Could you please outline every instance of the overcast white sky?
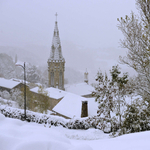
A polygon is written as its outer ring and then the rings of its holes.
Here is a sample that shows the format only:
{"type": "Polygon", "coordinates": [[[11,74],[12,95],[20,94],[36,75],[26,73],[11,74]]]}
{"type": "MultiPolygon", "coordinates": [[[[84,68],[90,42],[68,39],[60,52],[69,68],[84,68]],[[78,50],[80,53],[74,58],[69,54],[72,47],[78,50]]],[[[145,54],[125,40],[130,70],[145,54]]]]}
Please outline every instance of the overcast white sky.
{"type": "Polygon", "coordinates": [[[0,41],[8,44],[23,44],[27,43],[45,45],[50,47],[53,33],[54,24],[55,20],[55,13],[58,12],[58,22],[60,33],[61,40],[71,41],[78,45],[95,48],[102,47],[118,47],[119,40],[122,36],[121,32],[117,28],[117,18],[130,14],[131,10],[135,11],[135,0],[0,0],[0,41]]]}
{"type": "MultiPolygon", "coordinates": [[[[99,63],[103,58],[104,64],[103,62],[101,67],[99,64],[99,68],[104,67],[103,65],[106,64],[107,68],[109,62],[111,65],[110,57],[115,56],[111,59],[117,62],[116,58],[121,54],[125,55],[125,51],[119,48],[119,39],[123,38],[122,34],[117,28],[117,18],[122,17],[126,15],[130,15],[131,11],[137,12],[135,5],[135,0],[0,0],[0,45],[14,46],[33,45],[39,45],[46,46],[50,48],[52,40],[53,33],[55,20],[56,20],[55,15],[56,11],[58,14],[58,26],[60,33],[60,37],[62,45],[64,57],[66,57],[68,64],[75,66],[69,57],[71,57],[71,53],[75,54],[75,48],[71,48],[70,50],[64,50],[66,43],[71,43],[77,47],[78,47],[78,51],[83,51],[82,54],[86,53],[86,57],[91,55],[91,54],[95,53],[95,57],[92,57],[93,61],[100,58],[99,63]],[[96,56],[98,53],[101,57],[96,56]]],[[[88,65],[81,66],[80,70],[86,67],[92,71],[92,62],[88,63],[84,63],[88,65]]],[[[79,68],[78,63],[77,63],[75,68],[79,68]]],[[[98,64],[94,69],[98,68],[98,64]]],[[[82,62],[82,60],[79,61],[82,62]]]]}

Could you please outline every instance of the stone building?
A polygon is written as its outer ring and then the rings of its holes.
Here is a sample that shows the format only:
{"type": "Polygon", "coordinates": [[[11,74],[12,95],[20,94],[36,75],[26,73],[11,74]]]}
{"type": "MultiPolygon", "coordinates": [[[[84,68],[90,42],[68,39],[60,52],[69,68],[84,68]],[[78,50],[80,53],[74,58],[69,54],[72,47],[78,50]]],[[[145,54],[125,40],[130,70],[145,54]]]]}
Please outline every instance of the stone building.
{"type": "Polygon", "coordinates": [[[39,92],[40,87],[39,89],[39,87],[37,87],[30,89],[30,90],[33,95],[35,100],[36,100],[38,106],[40,103],[42,97],[43,101],[44,99],[48,100],[48,109],[51,110],[64,98],[67,93],[68,92],[58,89],[52,87],[44,89],[42,90],[44,91],[48,94],[47,95],[43,95],[45,94],[39,92]]]}
{"type": "Polygon", "coordinates": [[[2,78],[0,78],[0,89],[1,93],[3,91],[8,91],[9,92],[14,89],[17,89],[22,90],[20,89],[24,88],[24,84],[18,81],[10,80],[2,78]]]}
{"type": "MultiPolygon", "coordinates": [[[[58,28],[57,21],[55,21],[55,25],[53,37],[51,49],[50,54],[50,56],[48,60],[48,86],[51,87],[57,88],[62,90],[66,90],[64,88],[64,77],[65,63],[65,59],[63,58],[61,45],[59,36],[59,32],[58,28]]],[[[57,17],[57,14],[56,15],[57,17]]]]}

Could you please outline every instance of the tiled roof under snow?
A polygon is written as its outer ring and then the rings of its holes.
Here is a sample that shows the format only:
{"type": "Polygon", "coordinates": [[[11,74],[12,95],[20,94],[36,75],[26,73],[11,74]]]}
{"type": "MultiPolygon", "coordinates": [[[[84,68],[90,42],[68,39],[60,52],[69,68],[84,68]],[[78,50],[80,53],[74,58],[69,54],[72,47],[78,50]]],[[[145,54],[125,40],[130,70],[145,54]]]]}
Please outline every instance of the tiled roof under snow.
{"type": "MultiPolygon", "coordinates": [[[[45,88],[44,90],[48,92],[48,96],[55,99],[59,99],[64,97],[64,96],[68,93],[64,91],[56,88],[51,87],[49,88],[45,88]]],[[[31,91],[35,93],[38,93],[39,87],[36,87],[30,90],[31,91]]]]}
{"type": "Polygon", "coordinates": [[[3,87],[8,88],[6,89],[11,89],[18,85],[19,84],[21,83],[19,82],[10,80],[2,78],[0,78],[0,86],[3,87]]]}
{"type": "Polygon", "coordinates": [[[61,114],[70,118],[73,118],[74,116],[77,117],[81,117],[81,111],[82,101],[85,101],[86,99],[86,98],[70,93],[69,93],[53,108],[53,112],[54,111],[60,114],[61,114]]]}
{"type": "Polygon", "coordinates": [[[81,117],[82,101],[88,101],[88,116],[92,116],[97,114],[98,103],[96,101],[95,103],[95,98],[85,98],[75,94],[69,93],[53,108],[53,112],[54,111],[60,114],[70,118],[76,117],[79,118],[81,117]]]}
{"type": "Polygon", "coordinates": [[[95,90],[94,87],[91,86],[84,82],[85,83],[80,83],[68,86],[69,87],[65,87],[66,91],[76,94],[81,96],[85,95],[89,95],[90,94],[95,90]]]}

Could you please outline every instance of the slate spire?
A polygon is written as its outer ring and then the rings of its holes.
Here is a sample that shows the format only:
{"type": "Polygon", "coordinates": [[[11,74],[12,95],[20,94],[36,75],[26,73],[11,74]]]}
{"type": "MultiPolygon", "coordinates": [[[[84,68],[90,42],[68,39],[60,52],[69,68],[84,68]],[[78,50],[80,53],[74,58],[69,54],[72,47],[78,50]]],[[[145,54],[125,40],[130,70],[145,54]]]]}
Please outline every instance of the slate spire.
{"type": "Polygon", "coordinates": [[[53,36],[51,49],[50,56],[50,60],[48,61],[61,61],[61,62],[65,61],[62,55],[61,44],[59,36],[59,33],[57,19],[57,12],[56,14],[56,18],[54,30],[53,36]]]}

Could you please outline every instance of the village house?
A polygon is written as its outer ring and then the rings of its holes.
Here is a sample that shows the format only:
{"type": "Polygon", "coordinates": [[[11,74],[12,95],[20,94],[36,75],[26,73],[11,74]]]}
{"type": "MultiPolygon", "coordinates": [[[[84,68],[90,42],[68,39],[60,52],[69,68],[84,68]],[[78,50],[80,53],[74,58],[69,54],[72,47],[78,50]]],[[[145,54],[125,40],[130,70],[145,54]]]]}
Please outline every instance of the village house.
{"type": "Polygon", "coordinates": [[[25,85],[21,82],[7,79],[1,78],[0,79],[0,91],[8,91],[9,92],[13,89],[20,89],[21,90],[24,86],[25,85]]]}
{"type": "Polygon", "coordinates": [[[43,89],[44,93],[40,93],[39,90],[40,90],[39,87],[35,87],[35,88],[30,89],[30,92],[32,92],[32,94],[36,97],[34,98],[40,101],[39,97],[40,99],[41,95],[43,99],[48,97],[49,110],[52,110],[60,101],[60,100],[68,93],[62,90],[58,89],[52,87],[43,89]],[[43,94],[46,93],[46,95],[43,94]]]}
{"type": "Polygon", "coordinates": [[[84,117],[93,116],[97,114],[97,109],[98,105],[95,101],[95,98],[85,98],[75,94],[71,93],[67,93],[63,99],[52,109],[56,114],[57,115],[61,116],[65,118],[70,119],[75,117],[80,118],[84,117]]]}
{"type": "Polygon", "coordinates": [[[86,98],[79,95],[75,94],[65,91],[55,88],[52,87],[43,89],[44,93],[46,92],[47,93],[46,96],[41,93],[39,93],[39,87],[34,87],[36,88],[30,89],[30,90],[37,100],[38,101],[40,101],[41,96],[41,94],[43,98],[47,96],[48,96],[48,106],[49,104],[48,110],[52,111],[55,115],[61,116],[68,119],[70,118],[77,117],[82,118],[80,117],[85,117],[89,116],[96,115],[97,111],[97,106],[98,106],[96,102],[95,103],[95,98],[86,98]]]}

